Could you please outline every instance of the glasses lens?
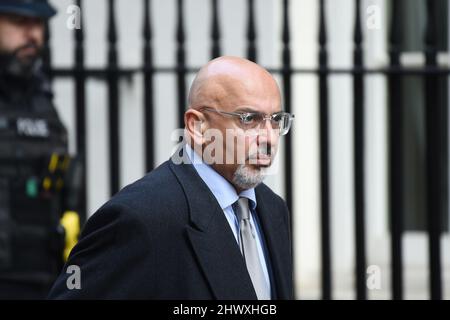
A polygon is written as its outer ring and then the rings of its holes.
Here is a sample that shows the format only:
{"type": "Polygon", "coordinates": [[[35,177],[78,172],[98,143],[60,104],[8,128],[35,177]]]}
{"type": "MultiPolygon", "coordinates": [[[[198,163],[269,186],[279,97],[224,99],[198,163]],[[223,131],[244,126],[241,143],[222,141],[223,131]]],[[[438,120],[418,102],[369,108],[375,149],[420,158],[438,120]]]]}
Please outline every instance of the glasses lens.
{"type": "MultiPolygon", "coordinates": [[[[271,115],[271,123],[272,129],[279,130],[279,135],[284,135],[288,133],[290,129],[293,118],[293,115],[283,112],[282,112],[271,115]]],[[[253,129],[261,126],[266,119],[265,115],[261,113],[245,113],[241,115],[241,123],[245,129],[253,129]]]]}
{"type": "Polygon", "coordinates": [[[285,114],[280,118],[282,118],[279,123],[280,133],[280,135],[284,135],[288,133],[290,129],[292,122],[292,118],[289,114],[285,114]]]}
{"type": "Polygon", "coordinates": [[[282,113],[272,114],[272,127],[275,129],[281,129],[283,125],[285,114],[282,113]]]}
{"type": "Polygon", "coordinates": [[[264,117],[262,114],[256,113],[246,113],[241,115],[241,120],[243,124],[246,128],[254,128],[260,124],[263,121],[264,117]]]}

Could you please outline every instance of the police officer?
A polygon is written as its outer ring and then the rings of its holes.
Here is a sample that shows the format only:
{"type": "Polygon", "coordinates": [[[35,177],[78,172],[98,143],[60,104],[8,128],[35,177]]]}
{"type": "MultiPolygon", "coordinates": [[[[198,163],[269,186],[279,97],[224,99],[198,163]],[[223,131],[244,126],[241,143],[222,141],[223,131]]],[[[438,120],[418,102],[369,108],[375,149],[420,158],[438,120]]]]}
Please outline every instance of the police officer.
{"type": "Polygon", "coordinates": [[[70,158],[67,154],[67,133],[52,103],[52,95],[49,84],[41,69],[41,55],[44,42],[45,22],[57,12],[46,0],[0,0],[0,7],[0,298],[15,299],[36,299],[45,298],[56,276],[60,272],[63,262],[63,253],[66,234],[61,225],[62,212],[73,209],[74,203],[69,204],[64,199],[68,189],[65,184],[71,171],[70,158]]]}

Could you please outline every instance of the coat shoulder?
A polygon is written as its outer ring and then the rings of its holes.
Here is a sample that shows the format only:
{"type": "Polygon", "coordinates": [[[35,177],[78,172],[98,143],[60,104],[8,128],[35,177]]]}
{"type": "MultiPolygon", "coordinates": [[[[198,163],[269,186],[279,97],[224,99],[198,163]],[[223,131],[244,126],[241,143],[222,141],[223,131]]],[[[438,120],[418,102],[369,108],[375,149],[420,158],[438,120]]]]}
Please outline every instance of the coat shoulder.
{"type": "Polygon", "coordinates": [[[183,190],[171,170],[167,161],[138,180],[126,186],[116,194],[97,211],[100,212],[109,211],[108,209],[118,207],[132,215],[136,215],[141,219],[145,220],[158,218],[165,219],[169,213],[182,213],[185,207],[187,211],[187,202],[183,190]]]}

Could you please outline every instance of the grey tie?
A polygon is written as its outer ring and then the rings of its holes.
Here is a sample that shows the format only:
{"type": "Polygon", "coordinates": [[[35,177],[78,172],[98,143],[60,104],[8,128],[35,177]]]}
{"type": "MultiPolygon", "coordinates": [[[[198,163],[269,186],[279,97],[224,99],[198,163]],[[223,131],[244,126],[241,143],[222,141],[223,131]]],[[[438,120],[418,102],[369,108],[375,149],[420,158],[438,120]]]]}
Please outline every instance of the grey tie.
{"type": "Polygon", "coordinates": [[[241,253],[243,254],[246,265],[256,293],[259,300],[270,300],[270,290],[265,279],[257,248],[256,229],[255,231],[250,222],[250,211],[248,205],[248,198],[240,197],[238,201],[236,201],[233,207],[238,218],[240,229],[240,245],[241,253]]]}

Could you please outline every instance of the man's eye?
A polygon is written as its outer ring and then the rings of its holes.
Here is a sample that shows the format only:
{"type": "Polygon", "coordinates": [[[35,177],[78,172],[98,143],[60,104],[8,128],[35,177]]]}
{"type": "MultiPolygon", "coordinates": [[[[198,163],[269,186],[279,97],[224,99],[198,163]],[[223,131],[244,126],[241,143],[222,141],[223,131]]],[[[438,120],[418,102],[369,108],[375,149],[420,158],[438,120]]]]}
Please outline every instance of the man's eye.
{"type": "Polygon", "coordinates": [[[251,124],[252,123],[256,120],[257,116],[256,114],[248,113],[247,114],[243,114],[242,119],[243,123],[247,124],[251,124]]]}
{"type": "Polygon", "coordinates": [[[275,114],[272,116],[272,120],[276,122],[280,122],[282,120],[283,116],[283,114],[275,114]]]}

